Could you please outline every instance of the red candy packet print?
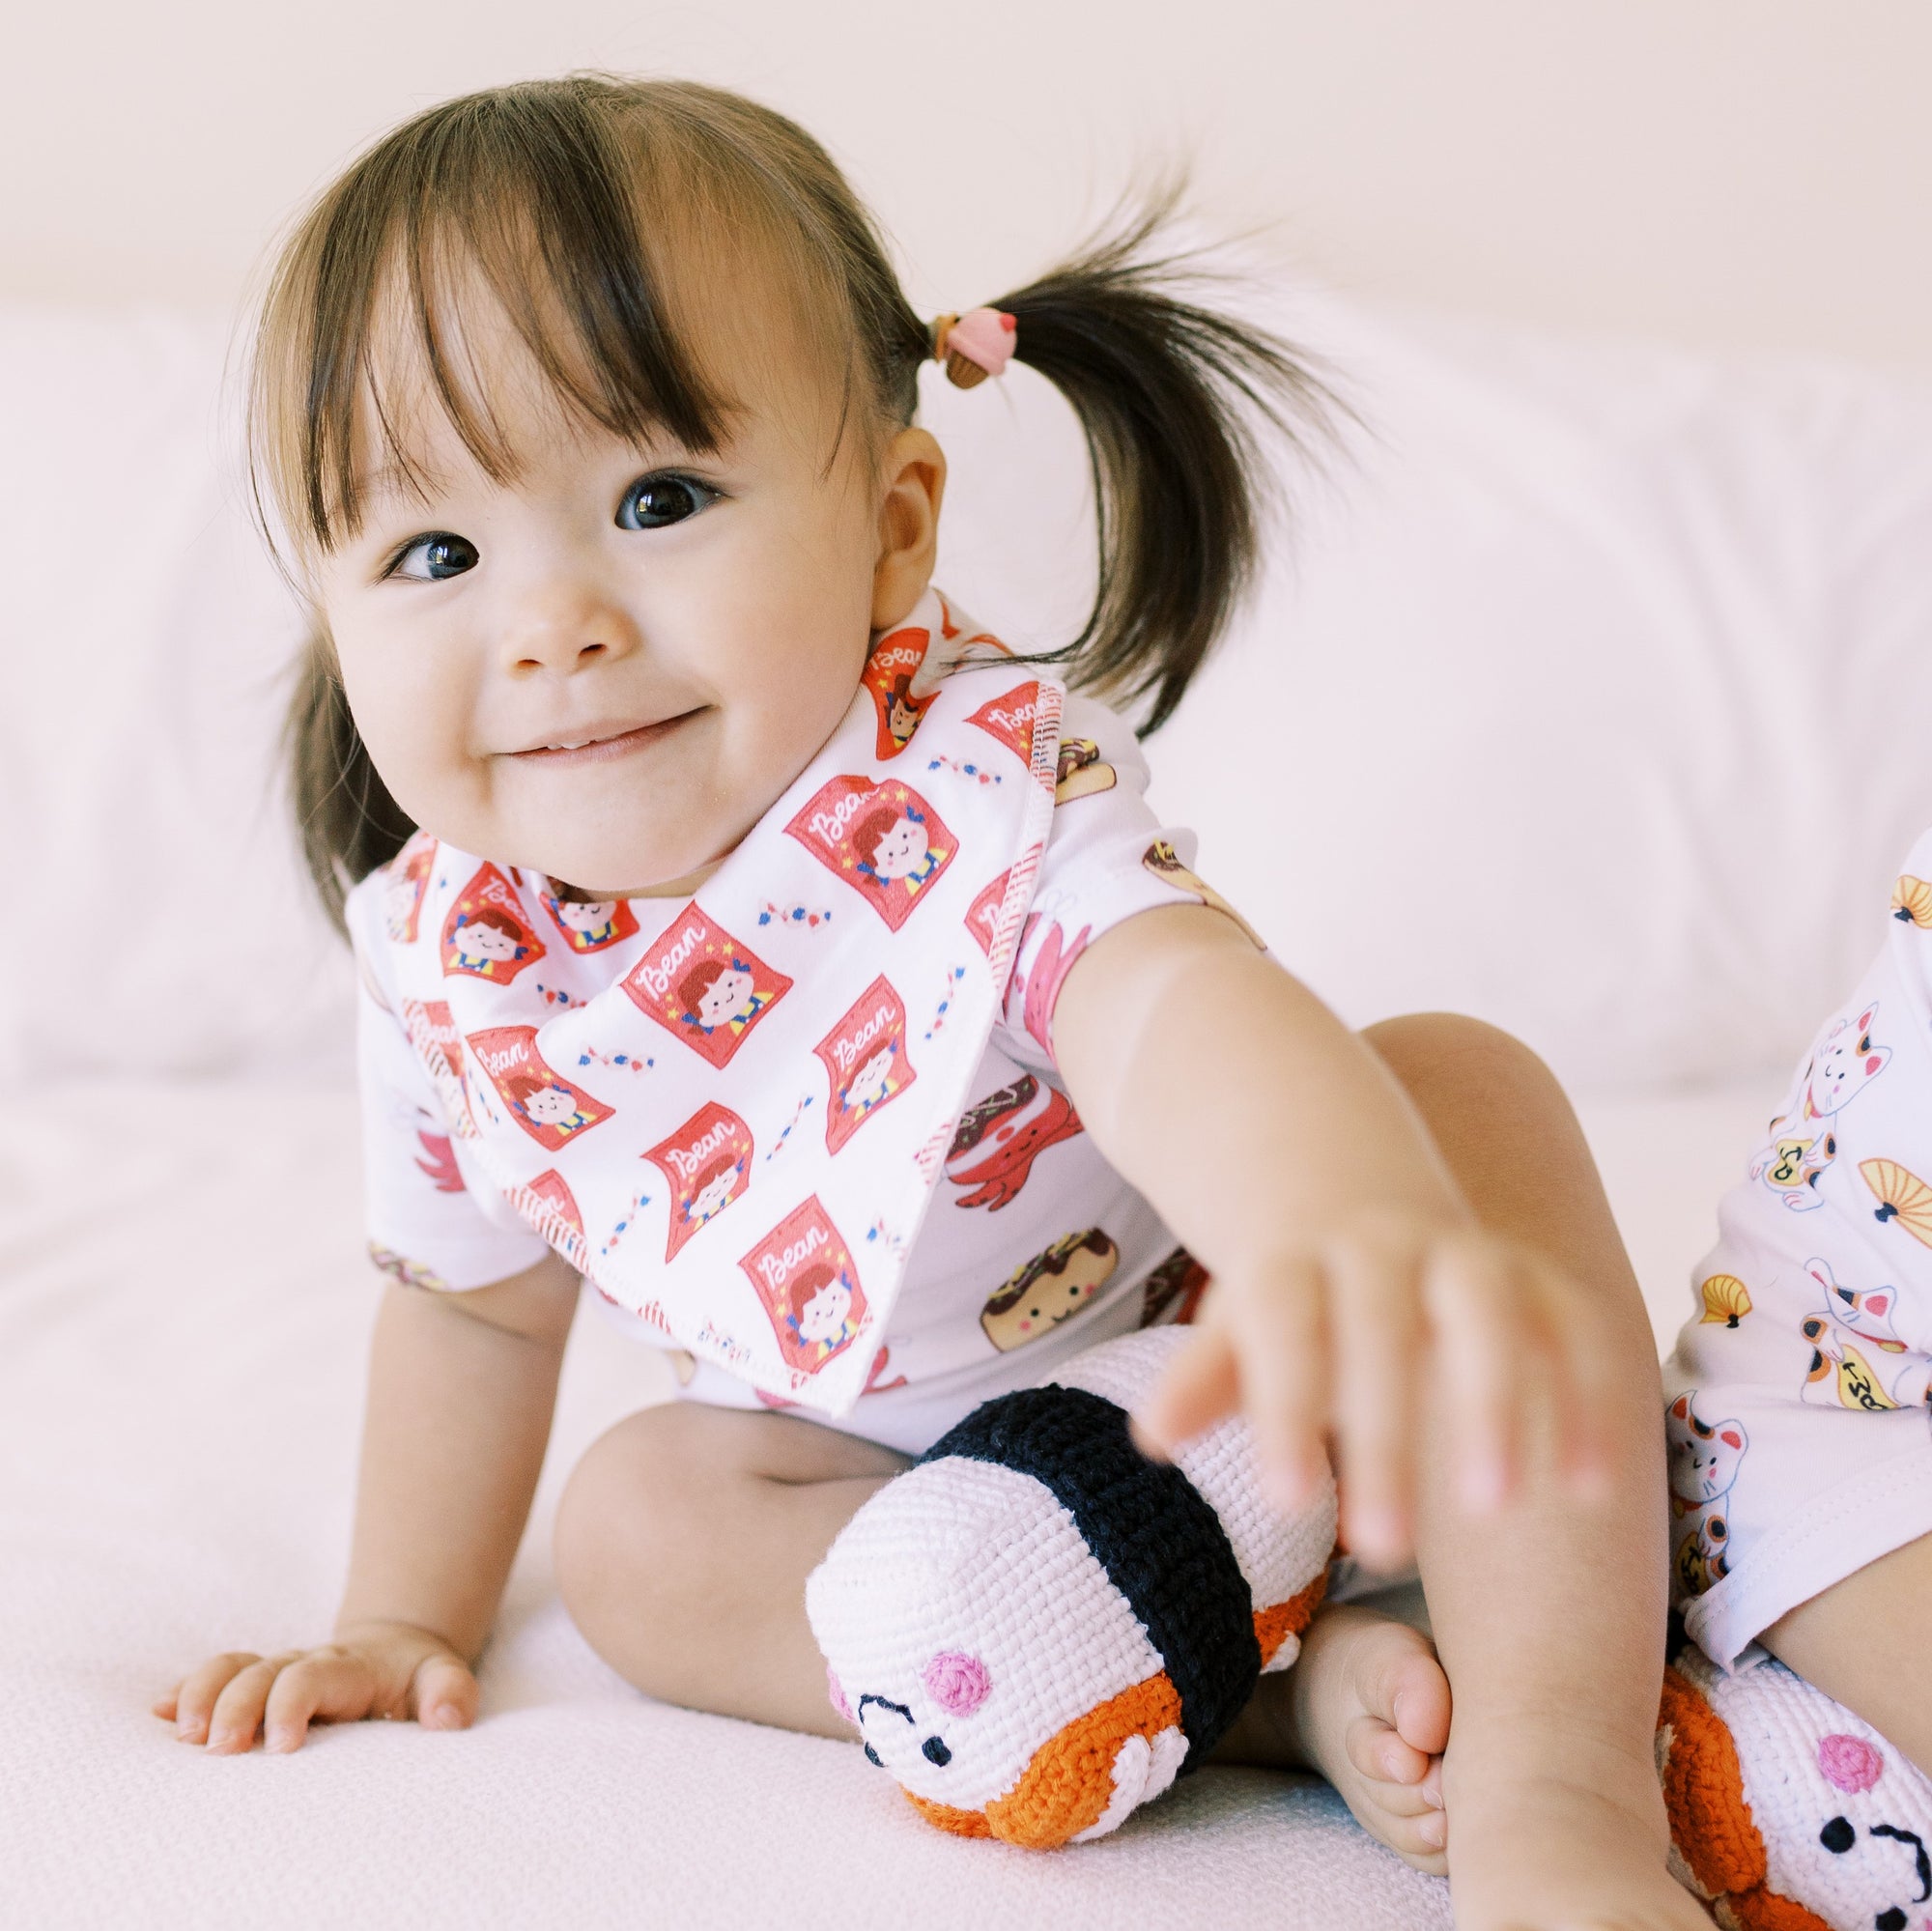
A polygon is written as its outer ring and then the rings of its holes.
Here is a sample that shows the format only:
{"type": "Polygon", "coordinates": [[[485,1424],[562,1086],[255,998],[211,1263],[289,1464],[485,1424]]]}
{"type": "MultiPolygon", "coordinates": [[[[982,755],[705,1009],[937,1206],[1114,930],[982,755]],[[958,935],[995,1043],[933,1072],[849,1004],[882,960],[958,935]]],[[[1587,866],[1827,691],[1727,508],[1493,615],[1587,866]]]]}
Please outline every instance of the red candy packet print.
{"type": "Polygon", "coordinates": [[[537,1029],[528,1025],[489,1029],[469,1035],[466,1043],[514,1120],[537,1143],[554,1153],[613,1112],[546,1064],[537,1050],[537,1029]]]}
{"type": "Polygon", "coordinates": [[[715,1101],[704,1106],[674,1132],[642,1155],[664,1174],[671,1191],[666,1259],[670,1262],[693,1235],[738,1199],[750,1184],[754,1137],[742,1118],[715,1101]]]}
{"type": "Polygon", "coordinates": [[[990,960],[997,936],[1000,914],[1006,897],[1011,874],[1009,866],[987,884],[971,903],[964,919],[968,931],[990,960]]]}
{"type": "Polygon", "coordinates": [[[916,695],[913,688],[926,658],[931,633],[923,627],[905,627],[884,636],[874,648],[861,679],[873,700],[877,716],[876,755],[883,760],[895,756],[910,741],[932,699],[933,693],[916,695]]]}
{"type": "Polygon", "coordinates": [[[916,1076],[905,1051],[906,1012],[902,1000],[883,975],[873,981],[814,1050],[830,1076],[830,1094],[826,1123],[827,1151],[838,1153],[859,1126],[912,1084],[916,1076]]]}
{"type": "Polygon", "coordinates": [[[847,1348],[866,1321],[866,1299],[850,1251],[814,1195],[784,1219],[739,1262],[770,1319],[783,1358],[801,1380],[816,1373],[847,1348]]]}
{"type": "Polygon", "coordinates": [[[421,906],[434,866],[439,841],[419,830],[413,833],[387,866],[384,894],[385,923],[389,938],[399,943],[413,944],[417,937],[421,906]]]}
{"type": "Polygon", "coordinates": [[[588,902],[569,900],[546,893],[541,899],[552,921],[571,951],[581,954],[595,953],[635,935],[639,927],[629,904],[622,899],[588,902]]]}
{"type": "Polygon", "coordinates": [[[1032,768],[1034,733],[1037,720],[1040,688],[1038,680],[1029,680],[982,705],[965,720],[989,734],[1010,750],[1030,773],[1032,768]]]}
{"type": "Polygon", "coordinates": [[[544,954],[544,945],[524,915],[521,903],[509,883],[495,866],[484,862],[459,894],[444,923],[442,934],[442,969],[444,977],[466,976],[506,984],[544,954]]]}
{"type": "Polygon", "coordinates": [[[928,888],[943,874],[956,853],[957,843],[927,800],[896,779],[877,782],[860,776],[839,776],[825,784],[784,829],[827,867],[860,893],[895,932],[902,927],[928,888]]]}
{"type": "Polygon", "coordinates": [[[584,1239],[584,1228],[580,1208],[568,1185],[554,1169],[550,1169],[536,1177],[527,1183],[526,1191],[545,1204],[552,1213],[581,1240],[584,1239]]]}
{"type": "Polygon", "coordinates": [[[726,1065],[763,1017],[790,988],[793,980],[773,969],[708,917],[694,899],[620,983],[639,1009],[720,1069],[726,1065]]]}

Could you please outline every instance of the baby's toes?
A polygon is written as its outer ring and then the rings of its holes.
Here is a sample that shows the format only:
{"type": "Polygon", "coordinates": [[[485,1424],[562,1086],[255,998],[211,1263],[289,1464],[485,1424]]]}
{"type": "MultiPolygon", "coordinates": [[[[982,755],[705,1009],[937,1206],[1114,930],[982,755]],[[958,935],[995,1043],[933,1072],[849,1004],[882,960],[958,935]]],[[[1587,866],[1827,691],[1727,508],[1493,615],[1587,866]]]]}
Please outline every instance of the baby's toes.
{"type": "Polygon", "coordinates": [[[1379,1840],[1415,1867],[1435,1875],[1446,1874],[1447,1821],[1444,1811],[1437,1807],[1420,1803],[1414,1786],[1370,1784],[1361,1791],[1356,1813],[1359,1821],[1379,1840]]]}
{"type": "Polygon", "coordinates": [[[1391,1787],[1420,1789],[1435,1760],[1406,1742],[1393,1727],[1378,1717],[1364,1712],[1350,1720],[1344,1742],[1350,1764],[1364,1776],[1391,1787]]]}
{"type": "Polygon", "coordinates": [[[1448,1680],[1431,1647],[1417,1634],[1415,1647],[1392,1659],[1386,1669],[1388,1691],[1383,1713],[1396,1732],[1411,1748],[1429,1758],[1436,1758],[1447,1748],[1452,1702],[1448,1680]]]}

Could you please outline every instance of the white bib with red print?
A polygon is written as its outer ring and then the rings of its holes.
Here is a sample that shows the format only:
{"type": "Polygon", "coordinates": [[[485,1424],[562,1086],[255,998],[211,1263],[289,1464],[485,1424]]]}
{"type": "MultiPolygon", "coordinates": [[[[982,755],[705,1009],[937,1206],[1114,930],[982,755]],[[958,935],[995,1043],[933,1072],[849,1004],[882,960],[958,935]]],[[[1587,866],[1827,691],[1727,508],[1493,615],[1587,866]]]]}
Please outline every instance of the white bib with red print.
{"type": "Polygon", "coordinates": [[[878,640],[847,717],[810,767],[655,939],[639,941],[639,901],[574,904],[539,874],[497,867],[417,835],[388,870],[387,933],[405,1027],[455,1129],[523,1218],[606,1294],[696,1356],[781,1400],[842,1416],[860,1396],[999,1009],[1054,809],[1062,687],[1014,664],[930,591],[905,625],[878,640]],[[638,956],[614,983],[600,953],[622,946],[638,956]]]}

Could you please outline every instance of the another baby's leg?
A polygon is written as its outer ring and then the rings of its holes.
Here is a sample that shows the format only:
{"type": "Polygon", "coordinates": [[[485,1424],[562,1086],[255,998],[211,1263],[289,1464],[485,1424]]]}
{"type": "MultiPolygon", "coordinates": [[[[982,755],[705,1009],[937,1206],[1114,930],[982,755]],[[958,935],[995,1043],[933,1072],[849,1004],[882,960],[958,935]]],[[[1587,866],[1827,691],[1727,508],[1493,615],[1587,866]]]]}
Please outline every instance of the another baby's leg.
{"type": "Polygon", "coordinates": [[[1614,1377],[1626,1391],[1607,1448],[1613,1476],[1609,1494],[1590,1503],[1572,1495],[1558,1467],[1562,1416],[1548,1403],[1523,1449],[1519,1493],[1500,1513],[1471,1514],[1447,1476],[1448,1456],[1424,1449],[1417,1550],[1435,1642],[1454,1693],[1453,1728],[1443,1769],[1450,1875],[1459,1931],[1593,1925],[1707,1928],[1708,1917],[1665,1873],[1666,1830],[1653,1752],[1663,1652],[1667,1559],[1663,1447],[1656,1344],[1590,1155],[1563,1092],[1532,1054],[1505,1036],[1470,1021],[1434,1015],[1387,1023],[1367,1036],[1409,1092],[1482,1223],[1552,1256],[1618,1314],[1614,1377]]]}
{"type": "Polygon", "coordinates": [[[844,1523],[870,1494],[909,1463],[890,1450],[795,1417],[675,1403],[639,1411],[610,1431],[591,1447],[571,1477],[560,1505],[555,1533],[555,1569],[563,1601],[588,1642],[619,1673],[653,1696],[681,1705],[797,1730],[850,1738],[828,1702],[825,1667],[804,1613],[804,1584],[844,1523]]]}
{"type": "Polygon", "coordinates": [[[1921,1769],[1932,1775],[1932,1675],[1925,1663],[1925,1639],[1932,1623],[1932,1536],[1902,1546],[1791,1611],[1762,1634],[1760,1641],[1786,1664],[1880,1731],[1921,1769]]]}

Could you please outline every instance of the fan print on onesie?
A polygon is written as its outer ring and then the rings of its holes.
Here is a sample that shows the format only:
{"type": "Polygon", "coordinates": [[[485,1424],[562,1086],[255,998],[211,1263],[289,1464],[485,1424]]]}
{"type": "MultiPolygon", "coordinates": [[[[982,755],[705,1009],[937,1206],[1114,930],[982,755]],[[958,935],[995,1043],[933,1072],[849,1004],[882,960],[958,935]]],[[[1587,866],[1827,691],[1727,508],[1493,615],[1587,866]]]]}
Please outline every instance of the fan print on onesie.
{"type": "Polygon", "coordinates": [[[830,1153],[838,1153],[863,1123],[911,1085],[916,1076],[905,1051],[906,1014],[902,1000],[888,980],[880,975],[813,1050],[830,1075],[830,1096],[826,1123],[826,1145],[830,1153]]]}
{"type": "Polygon", "coordinates": [[[909,744],[933,697],[933,691],[919,692],[915,688],[926,661],[931,633],[923,627],[905,626],[880,639],[868,659],[862,680],[877,712],[876,755],[883,760],[896,756],[909,744]]]}
{"type": "Polygon", "coordinates": [[[544,954],[544,945],[526,918],[521,901],[500,870],[487,862],[482,864],[457,895],[442,929],[442,969],[445,977],[467,976],[506,984],[544,954]]]}
{"type": "Polygon", "coordinates": [[[629,904],[622,900],[578,901],[544,893],[541,901],[571,951],[582,954],[595,953],[637,934],[639,927],[629,904]]]}
{"type": "Polygon", "coordinates": [[[904,925],[923,895],[941,877],[956,853],[957,843],[928,801],[899,780],[873,781],[862,776],[840,775],[823,786],[784,829],[828,868],[860,893],[895,933],[904,925]]]}
{"type": "Polygon", "coordinates": [[[849,1347],[866,1322],[867,1302],[850,1251],[814,1194],[739,1261],[773,1326],[781,1354],[799,1385],[849,1347]]]}
{"type": "Polygon", "coordinates": [[[415,943],[422,903],[435,864],[438,840],[419,830],[412,834],[385,869],[384,909],[386,928],[390,939],[402,944],[415,943]]]}
{"type": "Polygon", "coordinates": [[[619,983],[640,1010],[722,1070],[728,1064],[762,1018],[790,990],[793,980],[766,965],[757,955],[711,920],[694,899],[673,921],[663,936],[619,983]]]}
{"type": "Polygon", "coordinates": [[[643,1156],[663,1172],[671,1190],[666,1261],[670,1261],[693,1235],[741,1197],[750,1184],[754,1137],[743,1119],[716,1101],[705,1106],[643,1156]]]}
{"type": "Polygon", "coordinates": [[[537,1028],[512,1025],[468,1035],[467,1044],[519,1126],[548,1150],[557,1152],[579,1135],[610,1118],[613,1111],[549,1066],[537,1049],[537,1028]]]}

